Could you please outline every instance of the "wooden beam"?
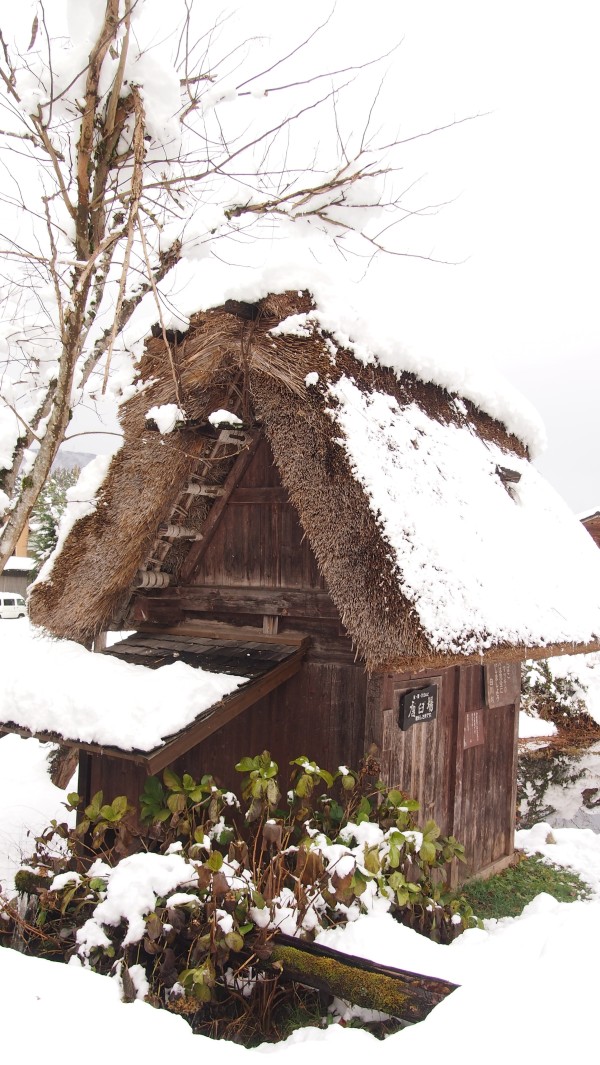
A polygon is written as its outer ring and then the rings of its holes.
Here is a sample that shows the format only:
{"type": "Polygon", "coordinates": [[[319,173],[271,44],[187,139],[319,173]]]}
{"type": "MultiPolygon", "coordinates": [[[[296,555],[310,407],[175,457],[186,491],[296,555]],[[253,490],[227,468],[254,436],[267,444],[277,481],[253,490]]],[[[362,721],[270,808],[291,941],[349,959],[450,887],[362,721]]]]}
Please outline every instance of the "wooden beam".
{"type": "MultiPolygon", "coordinates": [[[[458,688],[457,701],[456,732],[454,754],[452,833],[458,838],[462,838],[463,782],[463,771],[465,754],[464,744],[467,692],[465,667],[456,667],[458,674],[457,682],[458,688]]],[[[450,872],[450,886],[454,891],[458,886],[459,871],[457,861],[453,860],[450,872]]]]}
{"type": "Polygon", "coordinates": [[[257,432],[249,445],[239,454],[223,486],[223,493],[213,504],[201,529],[203,539],[193,544],[188,553],[181,567],[180,580],[184,582],[190,578],[194,570],[208,548],[221,517],[229,501],[231,495],[246,471],[256,451],[261,439],[261,434],[257,432]]]}
{"type": "Polygon", "coordinates": [[[146,616],[145,620],[151,620],[153,604],[158,604],[158,610],[165,610],[167,604],[188,611],[219,613],[234,613],[264,615],[339,619],[339,612],[327,592],[316,590],[249,587],[195,585],[189,584],[165,588],[154,595],[136,596],[136,602],[143,610],[146,616]]]}
{"type": "Polygon", "coordinates": [[[137,751],[124,751],[115,747],[83,742],[79,740],[68,738],[56,733],[37,729],[33,730],[19,725],[13,722],[0,723],[0,728],[6,734],[13,733],[26,738],[35,738],[43,742],[48,742],[65,746],[76,747],[82,751],[113,757],[140,765],[147,766],[147,757],[145,753],[137,751]]]}
{"type": "Polygon", "coordinates": [[[281,486],[267,486],[265,487],[238,487],[232,492],[231,499],[231,504],[240,504],[263,503],[270,504],[274,502],[289,502],[289,496],[286,489],[281,486]]]}
{"type": "MultiPolygon", "coordinates": [[[[187,620],[177,625],[160,627],[160,632],[165,634],[198,636],[203,638],[239,641],[255,641],[264,644],[271,644],[297,646],[303,645],[307,638],[307,633],[302,631],[290,630],[274,635],[265,634],[261,627],[255,627],[247,625],[239,626],[207,619],[198,618],[187,620]]],[[[157,633],[157,626],[149,623],[141,624],[137,631],[141,633],[157,633]]]]}

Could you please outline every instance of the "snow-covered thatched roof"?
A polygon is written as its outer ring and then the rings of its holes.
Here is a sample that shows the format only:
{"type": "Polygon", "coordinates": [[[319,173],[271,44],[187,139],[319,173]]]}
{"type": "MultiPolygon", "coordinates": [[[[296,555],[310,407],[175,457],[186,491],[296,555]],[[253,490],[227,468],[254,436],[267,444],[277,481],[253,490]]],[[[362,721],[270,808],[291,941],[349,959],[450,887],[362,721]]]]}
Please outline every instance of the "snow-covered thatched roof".
{"type": "MultiPolygon", "coordinates": [[[[137,573],[153,555],[159,523],[169,521],[173,506],[193,471],[210,414],[219,408],[236,409],[245,423],[266,435],[284,486],[292,500],[344,625],[370,669],[414,669],[471,659],[502,660],[600,648],[600,603],[589,591],[600,580],[600,555],[586,531],[530,463],[526,444],[469,398],[340,345],[307,293],[286,293],[249,305],[232,303],[195,315],[186,334],[173,342],[170,360],[162,337],[149,339],[140,372],[144,386],[123,408],[124,445],[112,462],[92,509],[74,525],[47,577],[31,591],[30,617],[57,635],[84,640],[119,622],[132,595],[137,573]],[[177,402],[172,364],[174,360],[186,422],[169,435],[148,431],[147,411],[177,402]]],[[[176,585],[183,560],[175,545],[162,564],[176,585]]],[[[201,527],[213,502],[204,500],[186,519],[201,527]]],[[[226,456],[214,469],[214,483],[223,483],[231,465],[226,456]]]]}

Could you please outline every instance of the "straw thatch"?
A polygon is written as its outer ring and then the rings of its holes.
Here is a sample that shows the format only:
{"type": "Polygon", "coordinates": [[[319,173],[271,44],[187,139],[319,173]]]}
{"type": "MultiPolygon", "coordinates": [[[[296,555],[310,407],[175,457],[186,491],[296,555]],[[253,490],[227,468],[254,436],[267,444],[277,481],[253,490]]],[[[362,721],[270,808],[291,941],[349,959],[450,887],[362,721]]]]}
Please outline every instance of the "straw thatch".
{"type": "MultiPolygon", "coordinates": [[[[339,347],[333,360],[331,343],[316,330],[306,337],[269,332],[287,316],[308,311],[313,304],[308,293],[270,296],[254,307],[234,303],[196,315],[182,340],[171,344],[188,420],[199,426],[219,407],[237,411],[244,422],[264,428],[284,484],[296,509],[345,626],[369,668],[421,668],[460,660],[434,652],[414,611],[399,590],[398,574],[362,486],[354,477],[345,451],[340,445],[319,389],[306,387],[304,377],[315,370],[322,380],[336,380],[345,372],[364,390],[378,389],[396,397],[401,404],[416,401],[431,419],[466,426],[483,440],[495,442],[509,455],[526,456],[526,447],[499,424],[467,402],[457,406],[450,394],[407,373],[398,378],[390,370],[362,363],[339,347]]],[[[136,572],[149,560],[159,523],[168,519],[174,502],[194,469],[203,440],[196,428],[183,428],[164,436],[147,430],[146,413],[152,406],[175,402],[176,391],[163,337],[149,339],[139,372],[145,385],[123,408],[124,445],[112,461],[94,512],[77,522],[52,568],[50,577],[31,590],[30,618],[60,636],[86,641],[119,622],[130,596],[136,572]]],[[[533,650],[504,645],[491,650],[488,657],[518,659],[533,650]]],[[[177,575],[182,553],[174,548],[162,566],[177,575]]],[[[232,463],[226,458],[214,465],[214,482],[222,483],[232,463]]],[[[211,504],[201,501],[189,517],[198,526],[211,504]]],[[[533,653],[552,653],[548,647],[533,653]]]]}

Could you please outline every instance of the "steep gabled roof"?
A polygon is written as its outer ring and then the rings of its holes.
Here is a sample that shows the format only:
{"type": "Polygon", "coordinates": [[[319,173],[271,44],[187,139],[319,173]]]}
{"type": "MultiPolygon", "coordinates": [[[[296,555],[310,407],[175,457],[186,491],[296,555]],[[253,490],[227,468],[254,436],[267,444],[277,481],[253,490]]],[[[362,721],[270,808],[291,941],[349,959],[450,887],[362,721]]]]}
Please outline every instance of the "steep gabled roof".
{"type": "Polygon", "coordinates": [[[185,495],[201,464],[216,488],[223,485],[250,438],[222,445],[208,424],[209,414],[221,408],[235,411],[252,433],[264,432],[345,627],[370,669],[411,669],[448,664],[468,658],[501,659],[598,649],[600,645],[600,603],[585,600],[585,588],[600,575],[599,555],[585,531],[531,465],[525,445],[472,403],[407,373],[397,373],[345,350],[321,327],[309,294],[270,296],[253,307],[234,303],[194,316],[187,334],[171,347],[187,421],[167,436],[148,430],[147,411],[176,401],[176,390],[163,338],[150,339],[140,371],[144,388],[123,407],[124,446],[113,459],[93,512],[76,523],[47,578],[30,593],[30,617],[56,634],[84,640],[119,621],[141,568],[167,572],[172,584],[185,566],[185,554],[168,532],[158,535],[159,523],[173,524],[173,513],[183,514],[184,524],[200,529],[217,501],[185,495]],[[213,450],[207,466],[207,441],[213,450]]]}

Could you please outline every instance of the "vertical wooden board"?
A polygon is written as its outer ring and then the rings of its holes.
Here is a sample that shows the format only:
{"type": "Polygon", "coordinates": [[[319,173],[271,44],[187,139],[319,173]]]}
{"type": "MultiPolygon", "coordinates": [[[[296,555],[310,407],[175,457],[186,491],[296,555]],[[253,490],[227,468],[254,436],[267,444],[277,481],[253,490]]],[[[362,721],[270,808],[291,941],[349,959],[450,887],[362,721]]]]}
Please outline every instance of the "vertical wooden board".
{"type": "Polygon", "coordinates": [[[280,503],[281,538],[280,542],[281,572],[281,584],[285,587],[299,587],[325,589],[325,580],[319,571],[317,563],[308,540],[303,531],[293,504],[289,503],[280,503]]]}
{"type": "Polygon", "coordinates": [[[302,755],[318,759],[323,768],[335,770],[339,764],[357,765],[363,753],[366,675],[360,666],[339,666],[323,663],[306,663],[298,674],[200,744],[174,763],[176,772],[187,771],[196,777],[210,771],[225,786],[239,793],[241,777],[234,769],[235,763],[247,755],[255,755],[267,748],[279,765],[282,785],[287,786],[290,760],[302,755]],[[331,712],[332,701],[340,698],[342,693],[346,704],[335,703],[331,712]]]}
{"type": "Polygon", "coordinates": [[[461,880],[512,852],[514,824],[513,796],[514,792],[513,772],[514,762],[514,707],[507,707],[485,712],[485,745],[464,750],[463,773],[463,801],[461,811],[461,822],[455,826],[455,835],[465,844],[467,864],[461,872],[461,880]]]}
{"type": "Polygon", "coordinates": [[[89,799],[98,791],[103,791],[104,802],[111,803],[117,796],[126,795],[131,804],[137,807],[139,802],[139,797],[143,789],[147,774],[144,768],[121,758],[114,758],[104,755],[90,754],[88,765],[88,781],[89,799]]]}
{"type": "Polygon", "coordinates": [[[421,821],[433,817],[444,832],[450,831],[452,820],[452,764],[450,756],[453,731],[454,670],[448,670],[434,675],[422,674],[414,678],[394,676],[384,687],[382,714],[382,772],[387,783],[395,785],[418,800],[421,807],[420,815],[421,821]],[[421,687],[435,680],[439,685],[438,713],[435,720],[414,726],[403,733],[398,724],[399,702],[401,695],[413,686],[421,687]]]}
{"type": "MultiPolygon", "coordinates": [[[[293,504],[281,500],[259,503],[239,502],[232,500],[225,510],[213,538],[194,575],[193,582],[202,585],[283,587],[325,589],[325,583],[307,538],[305,537],[293,504]]],[[[281,487],[281,480],[267,441],[262,440],[239,484],[240,488],[281,487]]]]}

